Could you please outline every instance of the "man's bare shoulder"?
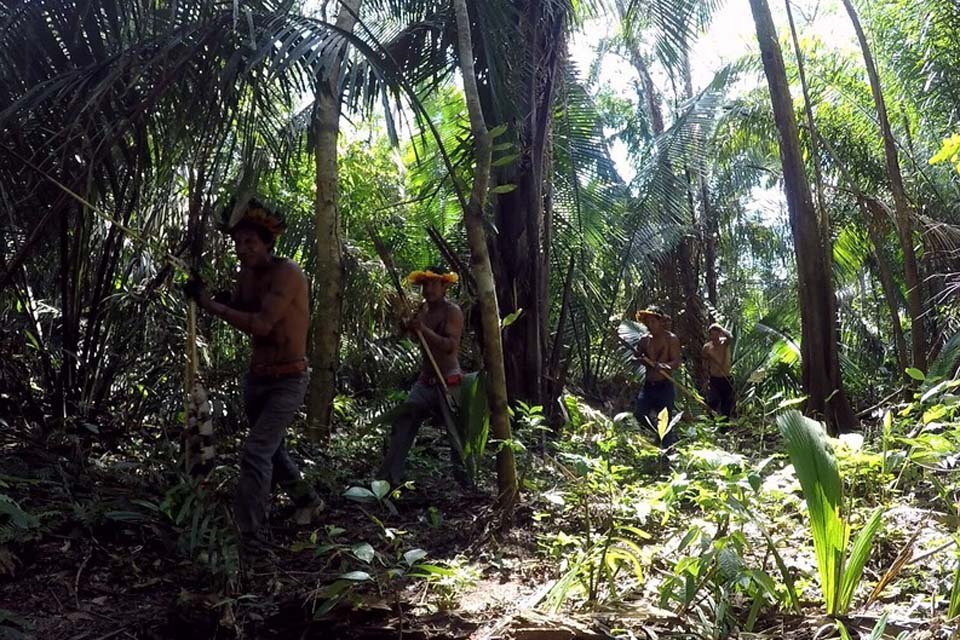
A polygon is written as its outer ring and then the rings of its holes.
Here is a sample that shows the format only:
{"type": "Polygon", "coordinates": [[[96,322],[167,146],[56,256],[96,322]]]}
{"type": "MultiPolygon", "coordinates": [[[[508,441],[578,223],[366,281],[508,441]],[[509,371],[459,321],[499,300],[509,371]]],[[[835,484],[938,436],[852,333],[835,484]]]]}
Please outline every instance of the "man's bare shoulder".
{"type": "Polygon", "coordinates": [[[272,271],[272,278],[277,282],[288,284],[302,283],[306,281],[306,277],[300,266],[293,260],[283,258],[277,260],[274,264],[272,271]]]}
{"type": "Polygon", "coordinates": [[[452,314],[456,317],[463,317],[463,313],[461,307],[450,299],[445,300],[447,312],[452,314]]]}
{"type": "Polygon", "coordinates": [[[677,335],[671,332],[667,332],[667,340],[671,343],[675,343],[673,342],[679,343],[679,339],[677,335]]]}

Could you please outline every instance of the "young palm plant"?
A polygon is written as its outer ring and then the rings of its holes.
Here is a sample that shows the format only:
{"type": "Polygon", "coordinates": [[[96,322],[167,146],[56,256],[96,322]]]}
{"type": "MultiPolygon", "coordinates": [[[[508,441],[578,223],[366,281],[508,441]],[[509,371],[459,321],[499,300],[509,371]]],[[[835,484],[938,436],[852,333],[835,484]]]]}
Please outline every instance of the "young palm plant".
{"type": "Polygon", "coordinates": [[[778,425],[786,442],[789,455],[802,488],[807,507],[820,577],[821,591],[827,615],[842,616],[848,612],[855,590],[858,585],[876,533],[881,525],[883,511],[878,507],[861,530],[848,554],[851,528],[843,513],[843,488],[835,457],[820,423],[805,417],[797,411],[787,411],[778,418],[778,425]]]}

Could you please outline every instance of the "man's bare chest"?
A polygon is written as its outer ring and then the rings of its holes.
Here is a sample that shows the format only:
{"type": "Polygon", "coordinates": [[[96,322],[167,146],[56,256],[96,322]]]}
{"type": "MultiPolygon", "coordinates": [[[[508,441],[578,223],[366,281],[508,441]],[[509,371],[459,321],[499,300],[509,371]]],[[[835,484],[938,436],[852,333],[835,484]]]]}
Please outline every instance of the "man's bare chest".
{"type": "Polygon", "coordinates": [[[669,344],[666,339],[657,339],[651,338],[647,343],[645,350],[645,355],[656,362],[664,361],[669,351],[669,344]]]}
{"type": "Polygon", "coordinates": [[[448,309],[444,308],[433,310],[428,309],[423,320],[424,325],[439,335],[446,335],[446,331],[447,319],[449,314],[448,309]]]}
{"type": "Polygon", "coordinates": [[[238,283],[238,292],[240,304],[248,311],[259,311],[264,299],[273,287],[273,277],[272,270],[266,270],[261,273],[251,271],[241,272],[238,283]]]}

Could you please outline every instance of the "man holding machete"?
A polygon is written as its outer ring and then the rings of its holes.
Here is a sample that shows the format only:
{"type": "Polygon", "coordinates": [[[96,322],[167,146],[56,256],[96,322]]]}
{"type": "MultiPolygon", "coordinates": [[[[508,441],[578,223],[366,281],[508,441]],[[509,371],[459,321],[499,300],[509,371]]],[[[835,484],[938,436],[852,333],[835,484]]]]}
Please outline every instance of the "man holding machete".
{"type": "MultiPolygon", "coordinates": [[[[446,422],[451,422],[450,409],[446,395],[447,389],[456,389],[464,377],[458,359],[464,323],[463,313],[459,306],[446,298],[448,288],[459,280],[458,275],[436,265],[408,275],[407,282],[421,286],[424,301],[416,315],[404,322],[403,329],[413,335],[422,334],[421,345],[424,349],[422,370],[392,424],[389,445],[383,462],[377,476],[395,486],[401,484],[407,456],[423,420],[440,413],[446,422]],[[443,381],[438,380],[437,371],[444,377],[443,381]]],[[[468,481],[455,446],[451,446],[451,457],[456,478],[462,484],[468,481]]]]}

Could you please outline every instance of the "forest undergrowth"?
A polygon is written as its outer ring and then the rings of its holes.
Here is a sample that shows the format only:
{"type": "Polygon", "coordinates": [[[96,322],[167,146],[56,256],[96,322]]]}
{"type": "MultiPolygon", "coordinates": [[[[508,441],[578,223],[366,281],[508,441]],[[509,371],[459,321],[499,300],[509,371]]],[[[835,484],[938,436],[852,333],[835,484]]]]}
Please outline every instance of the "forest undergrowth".
{"type": "Polygon", "coordinates": [[[656,435],[625,413],[610,416],[566,395],[564,439],[553,438],[539,407],[516,407],[516,442],[491,444],[517,450],[524,496],[508,530],[495,510],[491,455],[479,490],[465,492],[452,480],[441,431],[424,426],[409,468],[410,483],[394,491],[371,479],[373,464],[381,454],[382,430],[361,419],[344,426],[322,447],[293,438],[306,475],[320,487],[329,504],[318,524],[301,528],[292,523],[293,507],[277,498],[271,519],[272,551],[253,562],[241,557],[230,518],[230,495],[235,482],[236,434],[221,436],[218,466],[200,489],[181,478],[176,434],[158,428],[132,433],[78,426],[40,440],[16,424],[5,430],[0,474],[0,638],[472,638],[882,638],[954,638],[960,597],[957,549],[956,452],[960,447],[956,386],[956,381],[926,384],[909,401],[877,411],[873,426],[828,442],[816,424],[781,406],[728,423],[698,416],[659,426],[680,430],[680,444],[663,453],[654,444],[656,435]],[[811,438],[794,451],[797,436],[811,438]]]}

